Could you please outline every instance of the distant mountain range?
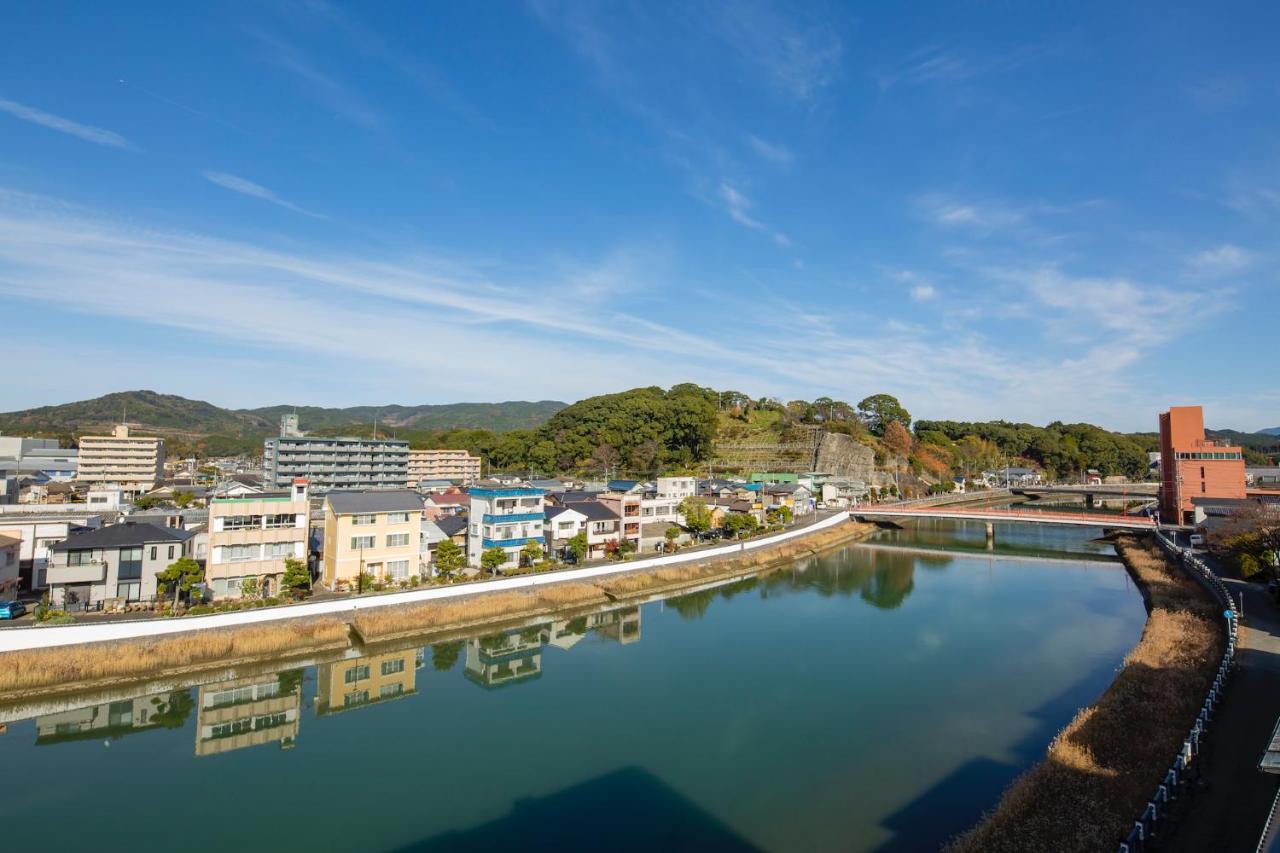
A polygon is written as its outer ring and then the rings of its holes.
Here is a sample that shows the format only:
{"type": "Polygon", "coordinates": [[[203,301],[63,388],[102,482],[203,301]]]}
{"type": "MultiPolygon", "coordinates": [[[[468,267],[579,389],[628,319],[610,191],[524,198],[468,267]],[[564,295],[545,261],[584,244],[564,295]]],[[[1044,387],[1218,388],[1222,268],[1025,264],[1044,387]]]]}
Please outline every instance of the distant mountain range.
{"type": "Polygon", "coordinates": [[[502,432],[539,426],[568,404],[556,401],[371,406],[333,408],[281,405],[252,409],[225,409],[207,402],[146,390],[111,393],[94,399],[0,414],[0,433],[81,434],[105,430],[124,419],[142,429],[188,436],[217,435],[253,440],[277,433],[281,414],[297,412],[301,429],[329,431],[346,427],[367,427],[377,418],[379,431],[481,428],[502,432]]]}
{"type": "Polygon", "coordinates": [[[1268,435],[1276,436],[1280,436],[1280,426],[1259,430],[1260,433],[1268,435]]]}

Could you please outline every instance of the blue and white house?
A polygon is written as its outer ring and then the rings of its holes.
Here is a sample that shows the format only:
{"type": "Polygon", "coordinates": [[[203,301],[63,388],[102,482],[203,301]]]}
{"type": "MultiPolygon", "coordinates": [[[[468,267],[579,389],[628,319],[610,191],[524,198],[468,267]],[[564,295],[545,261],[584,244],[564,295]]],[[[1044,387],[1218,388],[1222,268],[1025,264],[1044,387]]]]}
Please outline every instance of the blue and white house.
{"type": "Polygon", "coordinates": [[[482,554],[490,548],[497,547],[507,552],[508,562],[501,568],[511,568],[519,565],[519,552],[531,539],[546,549],[544,491],[519,480],[481,480],[469,489],[470,503],[468,522],[467,554],[470,567],[479,567],[482,554]]]}

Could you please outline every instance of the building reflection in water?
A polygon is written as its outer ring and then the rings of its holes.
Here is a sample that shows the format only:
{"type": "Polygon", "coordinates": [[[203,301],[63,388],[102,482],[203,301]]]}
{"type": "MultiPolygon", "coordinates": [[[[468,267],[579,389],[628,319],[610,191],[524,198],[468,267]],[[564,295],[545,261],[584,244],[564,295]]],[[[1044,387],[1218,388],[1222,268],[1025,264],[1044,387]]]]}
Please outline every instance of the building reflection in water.
{"type": "Polygon", "coordinates": [[[278,743],[281,749],[292,749],[299,734],[303,669],[294,669],[199,687],[195,750],[196,756],[207,756],[270,743],[278,743]]]}
{"type": "Polygon", "coordinates": [[[591,631],[622,644],[637,642],[641,637],[641,612],[639,606],[587,615],[470,639],[466,643],[464,675],[469,680],[485,688],[496,688],[536,679],[542,675],[542,647],[549,645],[566,650],[571,649],[591,631]]]}
{"type": "Polygon", "coordinates": [[[315,709],[318,716],[346,711],[400,698],[415,693],[417,672],[424,665],[424,651],[420,646],[363,657],[348,659],[318,666],[317,691],[315,709]]]}
{"type": "MultiPolygon", "coordinates": [[[[105,741],[147,731],[183,728],[195,711],[195,756],[211,756],[255,746],[276,744],[282,749],[293,748],[300,734],[305,668],[296,668],[236,678],[188,689],[145,693],[129,698],[126,691],[32,702],[25,714],[22,705],[0,711],[0,725],[33,718],[31,710],[57,709],[34,717],[37,745],[89,740],[105,741]]],[[[539,678],[544,646],[570,650],[591,632],[625,646],[641,639],[641,609],[630,607],[555,621],[463,641],[441,643],[431,648],[436,669],[450,671],[465,648],[464,677],[486,688],[494,688],[539,678]]],[[[314,707],[319,717],[376,705],[416,693],[418,671],[424,667],[426,649],[417,646],[393,651],[359,655],[317,665],[314,707]]]]}
{"type": "Polygon", "coordinates": [[[180,690],[79,707],[40,716],[35,719],[37,745],[48,745],[77,740],[118,738],[158,728],[180,728],[189,716],[192,704],[189,691],[180,690]]]}

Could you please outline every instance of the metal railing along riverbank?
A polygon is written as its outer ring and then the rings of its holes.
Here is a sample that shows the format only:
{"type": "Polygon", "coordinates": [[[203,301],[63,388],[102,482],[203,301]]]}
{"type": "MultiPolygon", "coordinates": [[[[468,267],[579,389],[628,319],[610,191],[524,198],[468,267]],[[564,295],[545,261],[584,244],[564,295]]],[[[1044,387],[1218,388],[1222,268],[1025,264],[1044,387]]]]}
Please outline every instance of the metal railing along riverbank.
{"type": "Polygon", "coordinates": [[[1222,695],[1234,659],[1238,633],[1238,616],[1229,591],[1213,571],[1188,548],[1182,548],[1158,531],[1156,538],[1162,549],[1182,564],[1193,578],[1206,588],[1224,610],[1224,617],[1227,621],[1227,645],[1214,680],[1202,704],[1201,709],[1178,754],[1132,828],[1119,847],[1119,853],[1136,853],[1147,850],[1150,841],[1170,824],[1170,805],[1184,790],[1188,782],[1199,777],[1199,759],[1207,729],[1222,695]]]}

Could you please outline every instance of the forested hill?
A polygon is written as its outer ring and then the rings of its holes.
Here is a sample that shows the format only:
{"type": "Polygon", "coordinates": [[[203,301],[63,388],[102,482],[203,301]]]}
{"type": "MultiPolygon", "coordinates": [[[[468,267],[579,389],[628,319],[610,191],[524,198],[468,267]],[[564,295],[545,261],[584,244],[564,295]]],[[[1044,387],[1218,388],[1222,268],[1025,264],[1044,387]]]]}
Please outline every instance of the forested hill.
{"type": "Polygon", "coordinates": [[[179,396],[145,390],[110,393],[94,399],[0,414],[0,433],[57,437],[69,446],[80,435],[108,430],[123,419],[140,429],[167,436],[172,455],[184,455],[194,450],[208,455],[261,451],[262,439],[278,432],[280,414],[296,411],[303,430],[357,432],[371,426],[376,416],[380,433],[402,430],[437,430],[481,427],[497,432],[536,427],[566,406],[558,401],[447,404],[433,405],[335,408],[279,406],[234,410],[179,396]]]}

